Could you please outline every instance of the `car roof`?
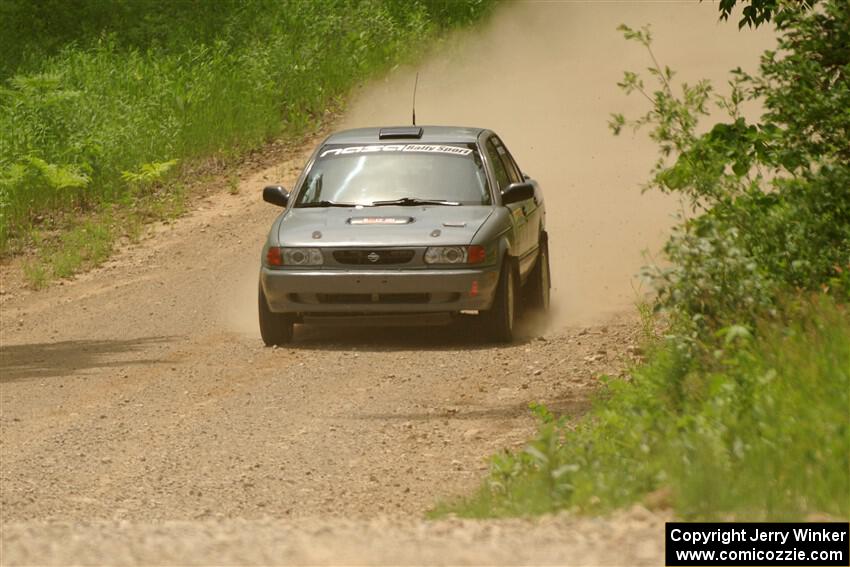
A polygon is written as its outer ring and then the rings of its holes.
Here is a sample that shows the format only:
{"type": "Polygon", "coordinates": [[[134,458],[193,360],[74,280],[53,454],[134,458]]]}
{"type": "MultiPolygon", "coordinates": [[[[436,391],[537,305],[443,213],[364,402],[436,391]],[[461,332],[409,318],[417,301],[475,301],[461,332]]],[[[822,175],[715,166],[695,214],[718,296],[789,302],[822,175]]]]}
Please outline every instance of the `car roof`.
{"type": "Polygon", "coordinates": [[[381,139],[379,135],[381,130],[404,129],[417,128],[409,126],[387,126],[383,127],[359,128],[340,131],[332,134],[324,141],[328,144],[357,144],[382,143],[390,141],[401,142],[406,141],[414,143],[477,143],[478,136],[485,130],[481,128],[450,126],[421,126],[422,132],[422,137],[398,138],[394,140],[381,139]]]}

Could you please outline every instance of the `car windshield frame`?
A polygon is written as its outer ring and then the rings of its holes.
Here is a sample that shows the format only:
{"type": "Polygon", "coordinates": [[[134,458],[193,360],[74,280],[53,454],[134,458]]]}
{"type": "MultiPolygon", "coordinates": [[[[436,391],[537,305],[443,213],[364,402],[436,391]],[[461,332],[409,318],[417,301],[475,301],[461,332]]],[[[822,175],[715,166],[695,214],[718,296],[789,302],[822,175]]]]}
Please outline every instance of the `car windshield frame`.
{"type": "MultiPolygon", "coordinates": [[[[437,143],[403,142],[405,143],[325,144],[319,148],[301,177],[292,200],[292,208],[359,207],[386,206],[391,203],[380,203],[384,201],[399,201],[398,206],[492,206],[496,201],[491,182],[484,159],[477,144],[473,142],[460,143],[456,142],[437,143]],[[428,155],[433,159],[455,159],[472,161],[474,169],[469,170],[477,183],[476,190],[480,190],[480,200],[463,199],[469,195],[458,195],[447,192],[436,197],[424,194],[400,194],[407,192],[401,191],[391,195],[378,193],[368,200],[333,198],[338,194],[324,192],[321,186],[325,172],[321,167],[329,160],[339,158],[348,158],[370,156],[383,157],[384,155],[398,159],[402,156],[408,157],[428,155]],[[310,191],[315,191],[318,182],[318,198],[314,193],[312,200],[305,200],[310,191]],[[317,168],[322,172],[316,176],[317,168]]],[[[360,166],[368,162],[361,159],[360,166]]],[[[354,170],[357,166],[352,166],[350,170],[354,170]]]]}

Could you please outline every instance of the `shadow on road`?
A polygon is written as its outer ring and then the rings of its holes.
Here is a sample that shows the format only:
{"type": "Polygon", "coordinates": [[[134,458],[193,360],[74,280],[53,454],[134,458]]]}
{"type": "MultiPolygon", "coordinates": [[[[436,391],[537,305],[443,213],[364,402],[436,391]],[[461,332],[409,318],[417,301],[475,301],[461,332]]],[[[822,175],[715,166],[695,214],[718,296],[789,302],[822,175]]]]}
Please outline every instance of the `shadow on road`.
{"type": "Polygon", "coordinates": [[[383,352],[398,350],[470,350],[491,349],[496,347],[522,345],[536,335],[519,326],[519,337],[510,345],[494,342],[483,333],[474,316],[459,318],[450,324],[445,326],[395,327],[359,327],[296,325],[294,339],[288,348],[308,350],[352,350],[383,352]]]}
{"type": "MultiPolygon", "coordinates": [[[[352,415],[351,419],[364,420],[393,421],[427,421],[448,419],[457,420],[501,420],[528,417],[531,413],[528,403],[509,403],[488,407],[475,407],[471,408],[461,407],[455,410],[407,412],[395,413],[365,413],[352,415]]],[[[555,415],[573,418],[580,417],[590,409],[591,405],[588,397],[562,397],[544,401],[547,409],[555,415]]]]}
{"type": "Polygon", "coordinates": [[[0,347],[0,384],[26,380],[71,375],[85,370],[133,365],[148,365],[160,363],[160,359],[138,358],[139,353],[153,345],[169,341],[173,337],[147,337],[124,340],[78,340],[15,345],[0,347]]]}

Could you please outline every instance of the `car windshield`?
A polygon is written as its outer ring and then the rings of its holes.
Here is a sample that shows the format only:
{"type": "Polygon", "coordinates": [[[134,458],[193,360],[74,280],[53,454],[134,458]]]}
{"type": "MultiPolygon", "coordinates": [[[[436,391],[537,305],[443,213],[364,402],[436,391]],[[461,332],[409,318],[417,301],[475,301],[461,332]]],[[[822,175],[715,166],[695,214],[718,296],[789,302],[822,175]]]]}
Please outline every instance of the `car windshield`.
{"type": "Polygon", "coordinates": [[[302,207],[409,205],[486,205],[492,203],[481,158],[474,144],[375,144],[371,145],[327,145],[322,148],[300,188],[295,206],[302,207]]]}

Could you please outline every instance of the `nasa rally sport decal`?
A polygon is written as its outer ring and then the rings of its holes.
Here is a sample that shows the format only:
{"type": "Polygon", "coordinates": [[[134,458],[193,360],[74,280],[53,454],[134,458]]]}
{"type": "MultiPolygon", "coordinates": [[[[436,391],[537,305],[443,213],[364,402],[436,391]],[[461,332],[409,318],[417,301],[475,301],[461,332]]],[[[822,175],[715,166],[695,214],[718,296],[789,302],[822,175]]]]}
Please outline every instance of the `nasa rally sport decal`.
{"type": "Polygon", "coordinates": [[[446,145],[418,144],[374,144],[376,145],[356,146],[349,146],[341,148],[334,148],[325,150],[319,155],[322,158],[329,156],[333,157],[343,155],[385,152],[412,152],[439,153],[462,156],[466,156],[472,153],[472,149],[462,147],[446,145]]]}

